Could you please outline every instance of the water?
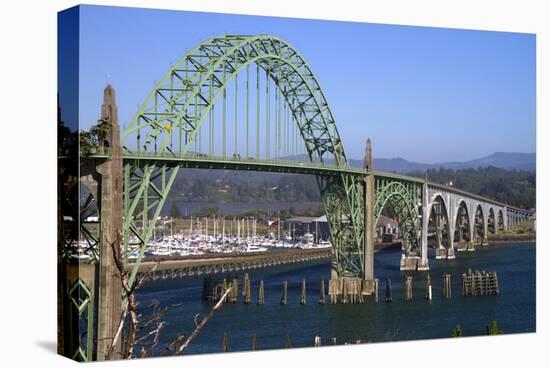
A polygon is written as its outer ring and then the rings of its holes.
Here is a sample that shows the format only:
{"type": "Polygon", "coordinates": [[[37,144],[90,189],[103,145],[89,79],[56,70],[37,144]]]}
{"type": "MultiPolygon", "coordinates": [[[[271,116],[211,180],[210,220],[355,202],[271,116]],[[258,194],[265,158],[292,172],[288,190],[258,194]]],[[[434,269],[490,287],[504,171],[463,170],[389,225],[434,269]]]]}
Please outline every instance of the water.
{"type": "MultiPolygon", "coordinates": [[[[379,303],[369,298],[365,304],[331,304],[319,305],[319,281],[323,278],[327,288],[330,275],[329,262],[292,266],[249,272],[252,281],[253,303],[245,306],[240,296],[237,304],[226,304],[217,312],[187,349],[186,354],[221,352],[223,332],[228,332],[231,352],[251,350],[252,334],[256,332],[258,349],[282,348],[287,334],[291,337],[292,347],[312,347],[316,335],[320,335],[324,345],[329,344],[332,337],[336,337],[337,343],[354,342],[358,339],[369,342],[424,339],[449,337],[454,327],[459,323],[464,336],[485,335],[485,327],[495,319],[505,334],[535,332],[535,261],[535,244],[506,244],[477,248],[475,252],[457,253],[457,259],[450,261],[436,261],[430,252],[430,273],[433,291],[433,300],[431,304],[424,300],[425,273],[414,273],[413,302],[405,303],[403,286],[405,273],[399,271],[400,250],[394,248],[381,251],[375,254],[375,274],[380,280],[379,303]],[[469,269],[497,271],[501,293],[497,296],[461,297],[462,273],[469,269]],[[452,273],[452,300],[442,298],[442,279],[445,272],[452,273]],[[265,285],[265,305],[255,304],[259,281],[263,277],[265,285]],[[392,280],[393,303],[384,303],[385,281],[388,277],[392,280]],[[299,305],[301,278],[307,280],[307,305],[299,305]],[[288,280],[288,304],[284,306],[279,304],[283,280],[288,280]]],[[[141,306],[158,299],[162,305],[178,304],[164,317],[168,324],[162,334],[161,343],[170,341],[179,333],[187,337],[194,328],[195,314],[206,315],[213,304],[201,301],[202,278],[151,281],[143,285],[139,292],[141,306]]]]}

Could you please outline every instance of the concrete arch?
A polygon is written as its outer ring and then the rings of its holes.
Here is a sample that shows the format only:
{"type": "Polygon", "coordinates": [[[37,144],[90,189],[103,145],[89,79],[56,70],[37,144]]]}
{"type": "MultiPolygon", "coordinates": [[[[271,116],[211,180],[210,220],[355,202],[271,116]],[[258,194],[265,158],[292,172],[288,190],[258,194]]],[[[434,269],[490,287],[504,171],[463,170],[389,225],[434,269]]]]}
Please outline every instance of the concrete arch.
{"type": "Polygon", "coordinates": [[[505,229],[505,221],[503,211],[504,210],[500,209],[498,211],[497,220],[497,224],[496,226],[497,230],[497,234],[499,230],[500,231],[506,230],[505,229]]]}
{"type": "Polygon", "coordinates": [[[428,217],[427,216],[428,226],[430,222],[435,227],[436,243],[436,253],[435,255],[436,259],[445,259],[454,258],[453,229],[452,221],[453,219],[449,204],[448,196],[440,192],[436,192],[431,196],[427,211],[428,217]],[[435,213],[435,204],[440,202],[441,208],[441,213],[435,213]],[[445,227],[446,223],[446,241],[444,241],[445,227]],[[442,219],[444,219],[444,223],[440,223],[442,219]]]}
{"type": "Polygon", "coordinates": [[[493,206],[490,206],[488,210],[487,217],[487,236],[490,232],[490,234],[496,234],[497,228],[496,218],[495,211],[493,206]]]}
{"type": "Polygon", "coordinates": [[[438,198],[440,198],[444,205],[445,210],[445,214],[448,218],[449,216],[448,203],[445,196],[442,192],[435,192],[431,197],[429,201],[428,208],[428,214],[430,215],[432,211],[432,208],[438,198]]]}
{"type": "Polygon", "coordinates": [[[487,223],[486,214],[487,210],[484,210],[482,203],[478,203],[475,207],[475,212],[474,210],[473,218],[474,236],[472,239],[473,242],[477,244],[483,244],[485,239],[487,235],[486,230],[486,221],[487,223]],[[478,217],[481,222],[479,224],[478,217]],[[479,241],[478,239],[479,236],[479,241]]]}
{"type": "MultiPolygon", "coordinates": [[[[464,251],[467,247],[467,244],[472,241],[473,227],[470,214],[470,209],[467,201],[463,199],[459,199],[459,200],[454,211],[453,224],[454,230],[458,232],[458,236],[455,238],[459,241],[459,247],[463,241],[464,243],[464,251]],[[466,218],[466,224],[467,228],[465,233],[461,229],[463,218],[466,218]],[[464,238],[464,234],[466,234],[467,234],[467,239],[464,238]],[[464,214],[460,213],[463,212],[464,214]]],[[[463,250],[460,247],[459,250],[463,250]]]]}

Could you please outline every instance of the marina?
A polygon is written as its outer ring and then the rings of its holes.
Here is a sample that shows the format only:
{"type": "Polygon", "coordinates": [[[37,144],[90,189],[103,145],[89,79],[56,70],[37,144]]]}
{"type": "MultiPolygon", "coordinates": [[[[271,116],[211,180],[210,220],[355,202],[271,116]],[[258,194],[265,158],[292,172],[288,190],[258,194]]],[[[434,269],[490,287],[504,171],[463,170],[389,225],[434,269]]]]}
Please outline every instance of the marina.
{"type": "MultiPolygon", "coordinates": [[[[318,232],[312,233],[308,231],[300,235],[290,223],[286,229],[279,219],[265,221],[272,224],[266,228],[262,228],[264,233],[258,233],[258,219],[253,217],[247,218],[226,220],[225,218],[191,218],[187,220],[189,226],[185,229],[175,230],[173,224],[175,218],[165,217],[158,220],[166,224],[154,228],[152,237],[145,247],[144,254],[146,259],[193,257],[205,255],[234,254],[232,255],[263,253],[269,251],[275,251],[295,249],[330,249],[332,245],[330,241],[321,237],[318,232]],[[273,231],[268,230],[273,227],[273,231]]],[[[84,237],[79,241],[74,243],[70,249],[70,257],[79,260],[88,260],[93,257],[94,245],[84,237]]],[[[128,240],[127,256],[130,261],[137,259],[140,255],[141,245],[137,237],[131,235],[128,240]]],[[[88,220],[87,224],[95,225],[96,221],[88,220]]],[[[95,228],[90,228],[90,233],[95,228]]]]}

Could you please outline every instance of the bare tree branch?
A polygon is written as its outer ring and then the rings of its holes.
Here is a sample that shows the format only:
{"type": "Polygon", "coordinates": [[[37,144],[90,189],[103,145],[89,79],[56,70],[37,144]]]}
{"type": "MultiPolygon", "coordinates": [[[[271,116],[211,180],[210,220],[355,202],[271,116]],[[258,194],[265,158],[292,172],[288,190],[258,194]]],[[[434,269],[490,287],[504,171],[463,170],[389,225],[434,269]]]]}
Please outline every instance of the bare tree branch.
{"type": "Polygon", "coordinates": [[[187,339],[176,351],[176,354],[181,354],[185,348],[186,348],[195,336],[199,333],[216,311],[222,307],[225,299],[232,289],[230,286],[225,292],[220,299],[205,318],[204,318],[187,339]]]}

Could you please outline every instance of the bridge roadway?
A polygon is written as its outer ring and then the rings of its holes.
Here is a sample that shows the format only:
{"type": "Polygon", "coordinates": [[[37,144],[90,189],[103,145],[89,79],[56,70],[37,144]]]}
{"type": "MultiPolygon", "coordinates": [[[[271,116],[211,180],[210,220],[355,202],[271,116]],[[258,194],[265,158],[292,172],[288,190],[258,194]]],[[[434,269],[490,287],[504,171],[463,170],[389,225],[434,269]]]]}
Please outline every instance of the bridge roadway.
{"type": "Polygon", "coordinates": [[[181,277],[222,273],[251,270],[268,267],[288,264],[308,262],[329,259],[331,258],[331,248],[323,248],[321,249],[296,249],[277,251],[269,251],[262,253],[236,255],[216,255],[212,257],[204,256],[176,259],[159,258],[158,261],[148,261],[142,262],[139,268],[139,272],[144,273],[149,272],[154,269],[153,275],[153,279],[174,277],[181,277]]]}
{"type": "MultiPolygon", "coordinates": [[[[333,176],[339,174],[348,174],[360,176],[366,175],[366,171],[362,168],[350,166],[339,167],[334,163],[312,162],[306,162],[291,160],[275,159],[271,160],[239,157],[225,157],[188,153],[183,155],[169,152],[131,152],[125,151],[123,158],[125,162],[137,164],[143,163],[160,165],[169,164],[183,168],[192,168],[253,171],[302,174],[309,174],[327,176],[333,176]]],[[[533,214],[528,210],[514,207],[504,203],[461,190],[457,188],[428,181],[428,186],[435,190],[444,190],[465,197],[490,204],[505,207],[512,211],[526,215],[533,214]]],[[[418,183],[423,185],[426,181],[422,178],[381,171],[375,171],[375,178],[385,178],[418,183]]],[[[94,154],[90,158],[106,159],[110,157],[107,148],[104,154],[94,154]]]]}

